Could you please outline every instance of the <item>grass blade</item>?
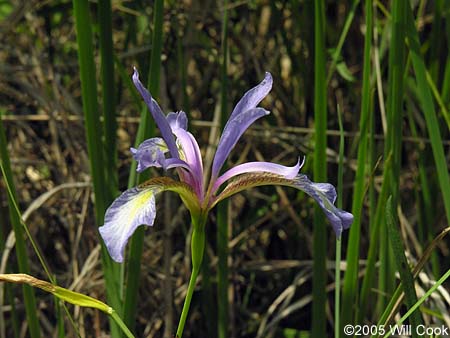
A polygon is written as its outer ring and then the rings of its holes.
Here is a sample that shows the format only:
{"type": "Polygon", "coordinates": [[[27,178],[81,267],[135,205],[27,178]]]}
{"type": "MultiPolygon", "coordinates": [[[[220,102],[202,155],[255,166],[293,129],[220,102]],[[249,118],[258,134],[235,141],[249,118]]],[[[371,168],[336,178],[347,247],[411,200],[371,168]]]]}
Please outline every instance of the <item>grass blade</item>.
{"type": "Polygon", "coordinates": [[[101,66],[102,89],[103,119],[105,159],[105,179],[107,194],[106,198],[111,202],[116,195],[118,188],[118,178],[116,170],[117,166],[117,158],[116,133],[117,129],[116,112],[116,103],[114,57],[112,36],[112,25],[111,0],[99,0],[98,5],[100,44],[101,66]]]}
{"type": "MultiPolygon", "coordinates": [[[[227,338],[229,329],[228,318],[229,305],[228,302],[228,249],[229,235],[228,200],[222,202],[218,205],[217,214],[217,241],[218,263],[217,288],[218,322],[218,338],[227,338]]],[[[228,111],[227,98],[228,88],[227,81],[228,37],[228,19],[227,0],[223,0],[223,7],[222,30],[222,45],[221,68],[221,127],[223,131],[229,115],[228,111]]]]}
{"type": "MultiPolygon", "coordinates": [[[[123,310],[124,316],[124,323],[133,331],[135,326],[137,307],[137,299],[139,287],[141,259],[142,255],[144,239],[144,227],[139,227],[130,240],[130,252],[128,260],[128,265],[127,278],[123,310]]],[[[154,6],[153,23],[154,21],[152,40],[152,46],[149,75],[148,80],[148,88],[154,98],[157,99],[159,94],[161,63],[161,57],[163,38],[163,24],[164,0],[156,0],[154,6]]],[[[139,126],[135,144],[137,146],[145,139],[151,137],[154,133],[154,124],[151,120],[146,106],[141,112],[141,121],[139,126]]],[[[128,186],[131,187],[145,179],[145,175],[137,175],[136,170],[137,162],[133,161],[130,171],[128,186]]]]}
{"type": "Polygon", "coordinates": [[[357,6],[361,0],[353,0],[353,2],[349,12],[347,15],[343,30],[341,34],[339,39],[338,44],[332,55],[332,61],[330,65],[326,82],[328,85],[336,68],[337,63],[341,54],[342,48],[354,17],[357,6]]]}
{"type": "MultiPolygon", "coordinates": [[[[371,0],[366,0],[365,4],[366,24],[366,33],[364,47],[364,56],[363,79],[360,125],[360,136],[358,146],[357,168],[355,180],[355,186],[353,194],[352,214],[354,215],[354,220],[350,230],[349,239],[347,249],[347,267],[344,279],[343,288],[343,304],[354,304],[358,288],[358,275],[361,228],[361,216],[365,192],[367,165],[368,135],[367,130],[370,119],[371,105],[371,91],[370,84],[371,64],[370,57],[371,57],[373,9],[373,4],[371,0]]],[[[343,324],[352,323],[355,309],[349,306],[344,306],[342,316],[343,324]]]]}
{"type": "Polygon", "coordinates": [[[420,51],[420,45],[417,31],[414,25],[413,15],[410,7],[408,5],[407,10],[407,19],[406,34],[408,39],[412,63],[416,78],[418,100],[423,110],[430,139],[432,150],[436,165],[437,174],[446,212],[447,222],[450,222],[450,179],[441,136],[440,127],[433,101],[431,91],[428,84],[426,74],[426,69],[423,57],[420,51]]]}
{"type": "MultiPolygon", "coordinates": [[[[327,111],[326,102],[323,98],[327,96],[325,72],[326,67],[325,60],[325,36],[324,32],[325,24],[325,2],[322,0],[314,1],[314,106],[315,112],[314,116],[315,128],[314,174],[315,182],[325,182],[327,178],[327,169],[325,164],[327,140],[326,134],[327,126],[327,111]]],[[[316,205],[314,215],[314,231],[313,248],[314,252],[313,263],[313,296],[312,337],[326,337],[326,294],[324,291],[326,287],[326,254],[327,232],[324,216],[319,207],[316,205]]]]}
{"type": "MultiPolygon", "coordinates": [[[[104,158],[102,137],[100,119],[98,109],[96,75],[92,37],[92,30],[90,18],[89,4],[87,0],[74,0],[73,4],[77,37],[78,51],[78,59],[80,71],[83,107],[89,158],[95,198],[95,209],[96,223],[100,226],[103,222],[104,214],[108,203],[106,191],[106,183],[104,177],[104,158]]],[[[102,243],[102,260],[105,277],[106,289],[108,301],[115,309],[120,309],[122,304],[118,287],[120,280],[119,265],[113,262],[102,243]]],[[[110,320],[112,336],[117,337],[121,336],[119,329],[114,322],[110,320]]]]}
{"type": "MultiPolygon", "coordinates": [[[[396,258],[395,261],[397,268],[400,273],[401,280],[406,297],[406,304],[409,309],[417,302],[417,297],[414,286],[414,280],[412,275],[405,255],[405,251],[394,214],[392,199],[391,195],[388,199],[386,206],[386,220],[391,247],[396,258]]],[[[417,328],[422,322],[419,312],[414,312],[411,317],[411,323],[412,327],[417,328]]],[[[414,337],[418,337],[416,330],[413,330],[412,335],[414,337]]]]}
{"type": "MultiPolygon", "coordinates": [[[[17,205],[17,200],[16,195],[7,147],[7,143],[0,111],[0,146],[1,168],[2,174],[8,188],[9,187],[7,196],[10,219],[16,239],[16,243],[15,248],[17,257],[17,261],[20,272],[25,273],[30,273],[29,263],[26,251],[25,239],[19,214],[14,206],[17,205]]],[[[37,308],[34,290],[29,286],[23,284],[23,292],[30,337],[33,338],[40,338],[40,331],[39,322],[37,316],[37,308]]]]}

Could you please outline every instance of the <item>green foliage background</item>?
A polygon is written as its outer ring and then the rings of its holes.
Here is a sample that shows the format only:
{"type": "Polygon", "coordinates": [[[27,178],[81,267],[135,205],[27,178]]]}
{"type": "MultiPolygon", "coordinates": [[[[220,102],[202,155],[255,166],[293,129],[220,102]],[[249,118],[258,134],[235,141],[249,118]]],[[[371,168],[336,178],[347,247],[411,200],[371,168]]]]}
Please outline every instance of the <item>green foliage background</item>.
{"type": "MultiPolygon", "coordinates": [[[[157,132],[130,79],[134,65],[166,113],[182,109],[188,113],[191,132],[196,136],[208,166],[224,120],[244,92],[262,80],[265,71],[272,72],[275,87],[262,105],[272,113],[247,131],[231,155],[228,165],[261,159],[293,166],[299,156],[307,156],[302,172],[318,180],[338,184],[339,136],[344,136],[343,181],[339,188],[342,207],[355,213],[355,224],[342,236],[342,279],[341,324],[375,324],[400,311],[391,304],[401,291],[396,289],[401,280],[406,287],[406,309],[450,268],[447,232],[433,242],[433,238],[449,226],[450,212],[449,150],[450,140],[450,1],[305,1],[295,0],[215,2],[211,1],[72,1],[0,1],[0,110],[3,126],[1,144],[5,180],[0,181],[0,247],[3,259],[0,273],[28,272],[35,277],[54,281],[64,287],[102,299],[115,308],[137,337],[173,337],[189,278],[189,215],[175,196],[161,197],[155,227],[140,231],[129,246],[131,253],[125,265],[113,264],[102,247],[98,231],[105,209],[119,192],[138,181],[160,173],[154,169],[144,177],[135,177],[129,147],[157,132]],[[10,198],[15,198],[36,248],[27,240],[10,198]],[[15,182],[15,196],[8,196],[6,182],[15,182]],[[339,132],[338,110],[343,120],[343,133],[339,132]],[[46,275],[41,261],[48,265],[51,276],[46,275]],[[17,238],[16,246],[11,245],[12,230],[17,238]]],[[[206,225],[209,247],[183,337],[326,337],[334,333],[335,237],[330,227],[315,215],[312,200],[294,191],[266,186],[237,195],[206,225]]],[[[120,336],[118,328],[95,310],[69,307],[64,312],[50,295],[1,283],[0,337],[33,336],[83,337],[120,336]]],[[[411,316],[411,323],[423,322],[450,326],[448,281],[411,316]]]]}

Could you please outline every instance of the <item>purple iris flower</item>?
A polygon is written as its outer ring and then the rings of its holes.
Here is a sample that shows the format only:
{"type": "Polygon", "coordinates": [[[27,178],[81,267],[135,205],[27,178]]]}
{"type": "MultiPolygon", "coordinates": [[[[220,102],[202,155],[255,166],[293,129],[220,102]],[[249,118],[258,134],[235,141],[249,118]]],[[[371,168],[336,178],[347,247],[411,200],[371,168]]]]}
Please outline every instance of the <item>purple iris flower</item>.
{"type": "Polygon", "coordinates": [[[257,105],[267,96],[272,87],[272,76],[267,72],[262,82],[244,94],[233,110],[220,138],[213,161],[209,182],[205,181],[204,172],[201,154],[197,141],[187,129],[187,115],[182,111],[169,113],[167,117],[140,81],[136,68],[133,75],[133,82],[147,105],[161,133],[162,138],[155,137],[145,141],[136,149],[130,148],[134,158],[138,163],[137,171],[140,172],[150,167],[161,167],[165,170],[176,168],[179,177],[179,181],[166,177],[153,178],[143,184],[123,192],[106,211],[105,224],[98,229],[112,258],[118,262],[122,262],[124,249],[129,238],[140,224],[152,226],[156,215],[155,196],[162,191],[176,191],[190,212],[193,219],[206,214],[220,201],[236,193],[248,188],[265,185],[280,185],[293,187],[302,190],[316,200],[330,221],[337,236],[350,226],[353,220],[353,215],[334,206],[336,192],[334,187],[327,183],[315,183],[299,172],[303,164],[298,161],[296,165],[290,167],[268,162],[250,162],[238,165],[221,174],[221,170],[228,156],[246,129],[259,118],[270,113],[257,105]]]}

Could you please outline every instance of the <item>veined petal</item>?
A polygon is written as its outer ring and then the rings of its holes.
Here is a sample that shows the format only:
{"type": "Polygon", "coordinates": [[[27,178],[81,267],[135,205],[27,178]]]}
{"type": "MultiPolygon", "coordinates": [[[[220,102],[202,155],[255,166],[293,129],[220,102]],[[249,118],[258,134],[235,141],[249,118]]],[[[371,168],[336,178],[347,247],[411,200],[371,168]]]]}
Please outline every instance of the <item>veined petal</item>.
{"type": "Polygon", "coordinates": [[[239,176],[229,183],[213,202],[210,206],[211,208],[220,201],[236,193],[249,188],[265,185],[279,185],[293,187],[303,191],[309,195],[317,201],[327,217],[330,221],[337,236],[340,237],[343,230],[349,228],[353,220],[353,215],[334,206],[334,202],[336,198],[336,193],[335,189],[331,184],[325,183],[315,183],[309,180],[307,175],[299,174],[292,179],[288,179],[279,175],[267,173],[252,173],[239,176]]]}
{"type": "Polygon", "coordinates": [[[106,211],[104,225],[98,229],[110,254],[113,259],[118,262],[122,262],[125,245],[138,226],[143,225],[152,226],[156,215],[155,198],[156,194],[166,190],[174,191],[178,193],[191,213],[198,213],[200,209],[198,201],[190,186],[182,182],[175,181],[166,177],[161,178],[154,178],[139,186],[127,190],[118,197],[106,211]]]}
{"type": "Polygon", "coordinates": [[[133,81],[135,86],[141,95],[144,100],[158,127],[161,133],[163,138],[167,145],[172,157],[177,158],[179,157],[175,141],[171,131],[171,128],[164,114],[159,106],[148,91],[139,80],[139,74],[136,68],[134,68],[133,81]]]}
{"type": "Polygon", "coordinates": [[[168,151],[167,145],[162,138],[152,138],[146,140],[141,143],[137,149],[133,148],[130,148],[134,159],[138,162],[137,171],[140,172],[151,166],[160,167],[164,165],[160,161],[162,153],[162,158],[164,158],[164,154],[168,151]]]}
{"type": "Polygon", "coordinates": [[[236,144],[239,139],[248,127],[259,118],[270,113],[262,108],[255,108],[235,115],[230,118],[225,126],[218,145],[213,162],[212,169],[212,180],[216,179],[226,159],[236,144]]]}
{"type": "Polygon", "coordinates": [[[203,166],[202,162],[201,153],[197,142],[192,134],[183,129],[179,128],[175,128],[173,131],[177,138],[177,140],[181,146],[184,155],[183,160],[189,165],[189,169],[193,176],[196,182],[196,190],[199,194],[202,192],[203,170],[203,166]]]}
{"type": "Polygon", "coordinates": [[[186,130],[187,130],[188,120],[185,112],[184,111],[180,111],[178,112],[172,112],[167,115],[167,120],[172,130],[179,128],[186,130]]]}
{"type": "Polygon", "coordinates": [[[230,169],[218,178],[214,184],[212,191],[213,193],[226,181],[231,178],[242,174],[256,172],[264,172],[269,173],[276,174],[288,179],[293,179],[298,173],[300,169],[304,164],[304,160],[300,163],[300,159],[295,166],[289,167],[274,163],[268,162],[250,162],[241,164],[234,167],[230,169]]]}
{"type": "Polygon", "coordinates": [[[235,116],[248,110],[255,108],[267,95],[270,91],[272,87],[273,80],[271,75],[269,72],[265,72],[265,77],[262,82],[253,88],[246,92],[239,102],[237,104],[233,110],[232,114],[230,115],[230,119],[235,116]]]}

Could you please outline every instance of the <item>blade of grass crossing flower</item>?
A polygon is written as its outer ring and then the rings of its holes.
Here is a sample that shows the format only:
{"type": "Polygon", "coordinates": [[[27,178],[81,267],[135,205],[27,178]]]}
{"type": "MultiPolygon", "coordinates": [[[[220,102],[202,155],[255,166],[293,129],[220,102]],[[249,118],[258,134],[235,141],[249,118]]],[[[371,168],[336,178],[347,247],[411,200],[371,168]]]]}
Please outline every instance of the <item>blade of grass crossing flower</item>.
{"type": "Polygon", "coordinates": [[[108,202],[112,202],[113,198],[117,195],[118,188],[117,163],[116,130],[117,132],[116,109],[116,105],[114,57],[112,35],[112,25],[111,0],[98,0],[98,13],[100,41],[101,67],[102,89],[103,117],[104,117],[103,124],[104,135],[105,161],[106,179],[105,179],[107,195],[106,198],[108,202]]]}
{"type": "MultiPolygon", "coordinates": [[[[341,237],[336,237],[336,255],[335,282],[335,319],[335,338],[340,338],[340,315],[341,275],[341,271],[340,267],[341,257],[342,241],[341,237]]],[[[340,134],[339,149],[338,179],[337,192],[337,207],[342,209],[343,201],[342,191],[343,189],[343,168],[344,146],[344,131],[342,121],[342,115],[339,106],[337,108],[338,115],[339,129],[340,134]]]]}
{"type": "MultiPolygon", "coordinates": [[[[23,231],[19,213],[14,206],[17,205],[16,200],[16,192],[13,180],[9,157],[7,150],[7,143],[1,116],[2,112],[0,110],[0,145],[1,169],[3,178],[9,188],[8,199],[8,204],[10,219],[16,239],[16,243],[15,248],[19,270],[24,273],[29,273],[30,269],[26,249],[25,238],[23,235],[23,231]]],[[[23,292],[29,332],[30,338],[36,338],[40,337],[40,331],[39,322],[37,316],[37,308],[34,290],[29,285],[23,285],[23,292]]]]}
{"type": "MultiPolygon", "coordinates": [[[[326,146],[327,112],[326,101],[327,93],[325,73],[326,66],[325,61],[325,40],[324,27],[325,29],[324,8],[325,4],[323,0],[316,0],[314,4],[314,78],[315,140],[314,163],[314,179],[319,182],[325,182],[327,178],[326,161],[326,146]]],[[[313,262],[313,303],[312,326],[312,337],[326,337],[326,294],[324,291],[326,287],[326,256],[327,230],[325,222],[325,218],[320,208],[316,205],[314,215],[314,232],[313,249],[314,253],[313,262]]]]}
{"type": "MultiPolygon", "coordinates": [[[[396,258],[395,261],[398,270],[400,274],[400,277],[406,297],[406,306],[410,309],[417,301],[417,297],[414,286],[414,280],[410,270],[408,262],[405,255],[405,249],[403,245],[401,237],[396,220],[394,216],[394,211],[392,203],[392,197],[390,196],[387,201],[386,208],[386,220],[389,236],[389,242],[396,258]]],[[[420,312],[416,311],[412,315],[410,319],[412,327],[416,328],[423,323],[420,312]]],[[[418,337],[416,330],[412,330],[412,337],[418,337]]]]}
{"type": "Polygon", "coordinates": [[[439,123],[433,101],[430,89],[426,79],[426,67],[420,49],[420,45],[417,31],[414,25],[413,15],[411,9],[408,4],[407,9],[407,19],[406,34],[408,39],[412,63],[416,79],[418,98],[424,114],[431,144],[433,154],[436,166],[437,174],[446,212],[447,221],[450,223],[450,179],[441,136],[439,123]]]}
{"type": "MultiPolygon", "coordinates": [[[[89,158],[95,198],[95,212],[97,224],[102,225],[107,203],[106,194],[106,187],[104,177],[104,159],[101,127],[98,109],[97,94],[96,75],[93,49],[92,34],[92,30],[90,17],[89,4],[87,0],[73,0],[78,50],[78,59],[80,72],[83,107],[89,158]]],[[[102,260],[105,278],[107,296],[108,300],[114,308],[120,309],[121,305],[120,293],[118,286],[120,282],[120,270],[118,264],[114,263],[108,254],[103,244],[102,246],[102,260]]],[[[119,329],[113,321],[110,320],[112,336],[117,337],[121,336],[119,329]]]]}
{"type": "MultiPolygon", "coordinates": [[[[217,210],[217,241],[218,263],[217,304],[218,302],[218,338],[227,338],[229,326],[228,323],[228,313],[229,309],[228,298],[228,246],[229,236],[228,199],[219,203],[217,210]]],[[[227,38],[228,36],[228,21],[227,0],[223,0],[223,6],[222,29],[222,44],[221,67],[221,125],[222,131],[228,119],[227,90],[227,70],[228,48],[227,38]]]]}
{"type": "MultiPolygon", "coordinates": [[[[139,227],[131,239],[129,252],[127,278],[123,309],[124,319],[124,323],[133,331],[135,326],[137,307],[137,299],[139,287],[141,261],[144,239],[144,227],[139,227]]],[[[161,65],[161,56],[163,40],[163,30],[164,0],[156,0],[154,6],[153,21],[152,47],[148,83],[148,88],[153,97],[156,99],[159,93],[159,88],[161,65]]],[[[141,119],[135,143],[137,147],[143,140],[153,136],[155,128],[154,124],[150,119],[150,115],[145,105],[141,113],[141,119]]],[[[133,161],[130,171],[128,185],[130,189],[138,183],[142,182],[146,179],[145,175],[137,175],[136,170],[137,162],[133,161]]]]}
{"type": "MultiPolygon", "coordinates": [[[[368,135],[367,129],[370,118],[372,98],[370,85],[371,63],[372,27],[373,17],[372,13],[373,9],[373,4],[372,0],[366,0],[365,5],[366,24],[364,50],[363,81],[360,123],[360,127],[358,147],[357,168],[353,196],[352,213],[354,217],[353,225],[350,229],[349,239],[347,249],[347,268],[345,274],[343,286],[343,304],[355,304],[355,300],[358,289],[358,273],[360,244],[361,228],[361,216],[365,193],[367,166],[368,135]]],[[[353,323],[354,319],[355,309],[349,306],[344,306],[342,310],[342,323],[345,324],[353,323]]]]}

